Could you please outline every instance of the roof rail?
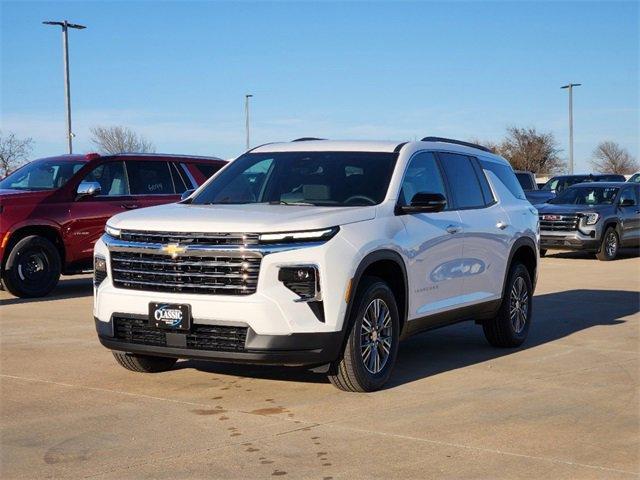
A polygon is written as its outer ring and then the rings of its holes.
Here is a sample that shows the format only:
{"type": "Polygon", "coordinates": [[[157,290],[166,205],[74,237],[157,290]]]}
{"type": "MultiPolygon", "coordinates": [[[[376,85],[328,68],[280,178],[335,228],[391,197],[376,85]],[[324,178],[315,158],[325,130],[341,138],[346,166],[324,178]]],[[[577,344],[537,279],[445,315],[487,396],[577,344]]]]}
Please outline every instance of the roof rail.
{"type": "Polygon", "coordinates": [[[486,152],[493,153],[490,149],[484,146],[468,142],[452,139],[447,138],[439,137],[428,136],[421,139],[421,141],[430,142],[441,142],[455,144],[469,147],[479,149],[486,152]]]}
{"type": "Polygon", "coordinates": [[[291,141],[293,142],[310,141],[323,140],[327,140],[323,138],[309,137],[300,137],[302,138],[298,138],[291,141]]]}

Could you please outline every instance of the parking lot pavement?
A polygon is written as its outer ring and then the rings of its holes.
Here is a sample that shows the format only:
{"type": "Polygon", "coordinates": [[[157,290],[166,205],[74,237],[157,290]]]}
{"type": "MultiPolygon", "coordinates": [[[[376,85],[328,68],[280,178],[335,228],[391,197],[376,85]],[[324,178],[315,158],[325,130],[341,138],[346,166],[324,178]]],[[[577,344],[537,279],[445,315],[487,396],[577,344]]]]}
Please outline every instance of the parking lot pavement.
{"type": "Polygon", "coordinates": [[[561,254],[542,259],[531,334],[523,349],[497,351],[486,344],[480,328],[468,322],[424,334],[404,342],[390,387],[374,394],[349,394],[336,390],[319,375],[296,370],[236,366],[180,361],[171,373],[140,375],[121,369],[96,339],[91,312],[92,290],[89,277],[64,279],[53,296],[35,301],[17,300],[0,291],[1,475],[3,479],[55,477],[138,478],[312,478],[316,479],[399,478],[636,478],[640,476],[639,320],[640,258],[632,255],[613,262],[601,262],[576,254],[561,254]]]}

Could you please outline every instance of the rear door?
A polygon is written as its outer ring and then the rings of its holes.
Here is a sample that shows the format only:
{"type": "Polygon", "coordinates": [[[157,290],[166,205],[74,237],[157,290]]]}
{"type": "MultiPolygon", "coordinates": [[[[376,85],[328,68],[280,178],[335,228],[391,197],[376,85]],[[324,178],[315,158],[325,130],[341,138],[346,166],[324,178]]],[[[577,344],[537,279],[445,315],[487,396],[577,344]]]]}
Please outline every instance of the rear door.
{"type": "Polygon", "coordinates": [[[126,160],[126,167],[130,191],[134,201],[127,208],[140,208],[176,202],[180,199],[180,195],[176,193],[176,189],[169,162],[162,160],[126,160]]]}
{"type": "MultiPolygon", "coordinates": [[[[463,256],[461,262],[462,293],[460,299],[461,304],[475,304],[500,298],[502,293],[502,285],[508,257],[513,228],[509,224],[508,215],[494,198],[486,178],[476,158],[461,154],[439,152],[438,156],[442,164],[453,197],[454,205],[460,215],[464,238],[463,256]]],[[[518,181],[513,177],[514,183],[518,181]]]]}
{"type": "Polygon", "coordinates": [[[69,255],[68,262],[91,262],[94,244],[103,233],[106,221],[112,216],[125,211],[134,200],[130,193],[125,170],[124,162],[115,160],[104,162],[94,167],[80,182],[96,182],[100,184],[102,190],[98,195],[85,197],[73,201],[69,206],[69,222],[65,229],[66,243],[71,247],[67,249],[69,255]]]}
{"type": "Polygon", "coordinates": [[[407,167],[398,200],[399,205],[408,205],[416,193],[440,193],[448,199],[448,206],[443,212],[408,214],[399,216],[406,228],[406,237],[400,240],[408,260],[407,271],[409,278],[409,319],[420,318],[451,309],[458,304],[462,289],[462,280],[459,268],[463,250],[463,237],[458,213],[452,208],[444,180],[435,156],[432,152],[419,152],[412,157],[407,167]]]}

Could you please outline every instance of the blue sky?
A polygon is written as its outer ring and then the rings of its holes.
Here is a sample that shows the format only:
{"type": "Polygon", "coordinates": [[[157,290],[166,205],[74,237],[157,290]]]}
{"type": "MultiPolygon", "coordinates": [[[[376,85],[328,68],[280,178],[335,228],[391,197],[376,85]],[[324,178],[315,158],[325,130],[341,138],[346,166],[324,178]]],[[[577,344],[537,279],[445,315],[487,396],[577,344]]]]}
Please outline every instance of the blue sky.
{"type": "Polygon", "coordinates": [[[92,151],[88,129],[95,125],[121,124],[134,128],[155,143],[157,151],[217,155],[230,159],[244,149],[243,94],[252,92],[252,144],[310,136],[346,139],[411,139],[429,135],[499,140],[508,125],[529,126],[554,133],[567,156],[567,92],[558,88],[569,81],[582,83],[574,95],[576,170],[587,171],[590,154],[599,141],[607,139],[619,142],[637,157],[639,152],[639,2],[260,2],[1,2],[1,129],[35,139],[34,157],[65,153],[65,132],[61,42],[59,29],[42,25],[40,21],[66,19],[89,26],[85,31],[71,31],[70,50],[75,149],[80,152],[92,151]]]}

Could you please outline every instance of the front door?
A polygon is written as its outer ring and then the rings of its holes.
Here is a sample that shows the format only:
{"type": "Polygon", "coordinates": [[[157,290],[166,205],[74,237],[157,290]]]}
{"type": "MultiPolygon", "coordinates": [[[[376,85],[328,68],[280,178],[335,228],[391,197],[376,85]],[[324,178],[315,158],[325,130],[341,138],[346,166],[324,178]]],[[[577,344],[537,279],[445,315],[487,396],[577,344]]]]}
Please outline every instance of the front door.
{"type": "MultiPolygon", "coordinates": [[[[460,226],[460,218],[457,212],[448,206],[443,212],[407,214],[400,217],[405,226],[406,234],[405,238],[398,239],[408,260],[407,268],[409,279],[409,304],[408,319],[412,320],[448,310],[455,306],[462,291],[462,279],[459,269],[459,262],[463,252],[463,233],[460,226]]],[[[419,152],[412,157],[407,168],[399,196],[399,205],[408,205],[415,194],[420,192],[439,193],[448,198],[445,184],[433,152],[419,152]]]]}
{"type": "Polygon", "coordinates": [[[99,194],[76,199],[70,204],[69,211],[70,220],[65,227],[66,244],[70,246],[68,250],[68,262],[84,267],[84,264],[91,265],[94,244],[103,234],[106,221],[112,216],[125,211],[133,205],[133,199],[130,194],[124,163],[120,161],[108,161],[97,166],[83,178],[82,182],[95,182],[100,184],[101,190],[99,194]]]}
{"type": "Polygon", "coordinates": [[[620,240],[624,246],[636,246],[640,241],[640,187],[634,185],[623,188],[618,199],[618,205],[622,228],[620,229],[622,237],[620,240]]]}

